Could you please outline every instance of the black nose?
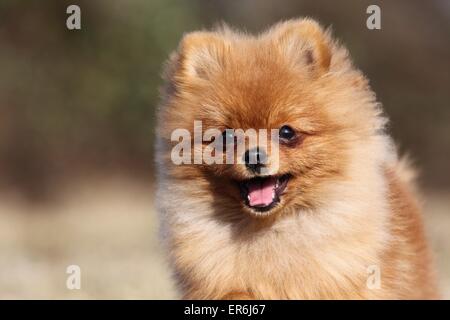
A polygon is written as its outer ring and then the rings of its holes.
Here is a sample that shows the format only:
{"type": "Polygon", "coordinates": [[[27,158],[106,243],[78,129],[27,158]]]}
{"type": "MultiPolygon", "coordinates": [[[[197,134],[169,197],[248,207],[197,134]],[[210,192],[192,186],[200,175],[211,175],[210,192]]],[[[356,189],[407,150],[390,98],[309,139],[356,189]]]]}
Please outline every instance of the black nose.
{"type": "Polygon", "coordinates": [[[260,173],[262,167],[264,167],[267,161],[267,156],[264,150],[258,147],[256,148],[250,149],[245,152],[244,157],[244,161],[247,168],[253,172],[258,173],[260,173]]]}

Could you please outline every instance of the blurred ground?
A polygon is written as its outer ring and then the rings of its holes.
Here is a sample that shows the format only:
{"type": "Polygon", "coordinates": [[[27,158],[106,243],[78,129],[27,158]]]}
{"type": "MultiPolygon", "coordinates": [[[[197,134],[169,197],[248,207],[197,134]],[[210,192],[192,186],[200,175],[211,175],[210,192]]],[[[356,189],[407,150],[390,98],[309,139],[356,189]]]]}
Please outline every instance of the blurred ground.
{"type": "MultiPolygon", "coordinates": [[[[105,179],[93,179],[62,188],[59,199],[38,206],[26,203],[10,195],[0,197],[0,298],[13,299],[17,298],[64,299],[80,298],[111,299],[166,299],[177,298],[157,238],[157,217],[152,206],[153,192],[151,186],[129,179],[117,177],[105,179]],[[75,263],[81,267],[82,279],[81,290],[67,290],[66,285],[66,267],[75,263]]],[[[435,253],[440,276],[443,298],[450,298],[450,217],[447,212],[450,205],[450,198],[448,194],[430,194],[425,197],[426,201],[426,222],[435,253]]]]}
{"type": "Polygon", "coordinates": [[[93,182],[86,182],[62,191],[61,199],[39,206],[29,204],[11,196],[0,198],[0,299],[34,298],[41,299],[67,299],[76,298],[99,299],[166,299],[175,298],[167,268],[164,262],[157,239],[157,218],[152,206],[153,193],[150,187],[126,179],[111,178],[93,182]],[[81,269],[81,290],[67,290],[66,285],[66,267],[73,264],[79,265],[81,269]]]}

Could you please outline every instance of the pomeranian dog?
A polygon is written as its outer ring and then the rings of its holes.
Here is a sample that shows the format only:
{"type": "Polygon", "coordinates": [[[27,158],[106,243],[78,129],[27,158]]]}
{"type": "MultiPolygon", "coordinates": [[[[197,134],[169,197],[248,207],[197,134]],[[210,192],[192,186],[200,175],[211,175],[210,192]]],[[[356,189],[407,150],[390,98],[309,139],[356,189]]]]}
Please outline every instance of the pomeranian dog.
{"type": "Polygon", "coordinates": [[[176,52],[171,55],[164,73],[165,84],[158,116],[156,161],[158,170],[157,203],[161,221],[161,234],[180,293],[184,299],[424,299],[437,297],[430,252],[425,239],[421,214],[408,166],[397,158],[396,151],[385,130],[386,120],[365,76],[353,66],[346,49],[331,38],[331,34],[310,18],[282,22],[255,37],[223,26],[213,31],[192,32],[184,36],[176,52]],[[203,153],[213,141],[222,140],[215,135],[210,141],[192,139],[187,142],[183,164],[174,160],[180,141],[180,132],[193,138],[196,124],[201,123],[203,132],[212,128],[222,133],[225,147],[234,138],[232,129],[267,129],[278,134],[268,146],[257,141],[255,147],[233,148],[234,163],[207,163],[192,160],[197,152],[203,153]]]}

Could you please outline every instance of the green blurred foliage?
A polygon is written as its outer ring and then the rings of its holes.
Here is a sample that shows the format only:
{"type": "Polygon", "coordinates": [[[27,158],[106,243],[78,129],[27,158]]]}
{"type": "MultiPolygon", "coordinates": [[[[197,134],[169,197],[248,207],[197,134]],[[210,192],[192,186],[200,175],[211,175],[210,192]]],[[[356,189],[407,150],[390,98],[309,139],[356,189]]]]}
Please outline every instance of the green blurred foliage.
{"type": "Polygon", "coordinates": [[[1,187],[15,187],[37,194],[59,179],[91,170],[124,170],[137,175],[151,171],[152,164],[154,116],[163,61],[175,47],[184,32],[210,27],[221,20],[254,33],[260,31],[277,21],[293,17],[310,16],[317,18],[326,26],[332,26],[336,36],[349,47],[356,64],[366,73],[392,121],[391,131],[403,150],[409,150],[422,169],[425,183],[432,187],[450,187],[448,160],[450,152],[449,68],[450,46],[450,5],[444,1],[347,1],[247,0],[237,1],[215,0],[176,1],[152,0],[101,0],[69,1],[53,0],[37,1],[3,0],[0,4],[0,158],[1,187]],[[72,31],[65,29],[66,9],[69,4],[78,4],[82,11],[82,31],[72,31]],[[368,4],[379,4],[382,9],[382,30],[370,31],[365,26],[368,4]]]}

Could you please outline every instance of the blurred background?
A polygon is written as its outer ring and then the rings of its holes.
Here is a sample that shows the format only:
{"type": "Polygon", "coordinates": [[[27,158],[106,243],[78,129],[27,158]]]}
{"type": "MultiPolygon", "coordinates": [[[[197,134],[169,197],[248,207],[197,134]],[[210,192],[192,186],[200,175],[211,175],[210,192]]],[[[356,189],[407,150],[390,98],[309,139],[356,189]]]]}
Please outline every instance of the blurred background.
{"type": "Polygon", "coordinates": [[[334,33],[349,49],[357,66],[365,72],[391,120],[389,129],[402,151],[411,155],[421,172],[419,181],[423,193],[427,229],[434,249],[443,296],[450,299],[450,87],[450,2],[445,0],[350,1],[300,0],[193,0],[189,1],[153,0],[92,0],[78,1],[48,0],[0,0],[0,298],[63,298],[137,298],[158,299],[177,298],[157,238],[157,218],[153,206],[153,143],[155,112],[162,63],[176,46],[184,32],[210,27],[221,20],[250,32],[259,32],[281,19],[304,16],[314,17],[326,26],[332,26],[334,33]],[[82,30],[66,29],[66,7],[71,4],[80,5],[82,30]],[[66,285],[66,267],[73,264],[81,266],[81,290],[67,290],[66,285]],[[368,30],[366,9],[371,3],[381,6],[381,30],[368,30]]]}

